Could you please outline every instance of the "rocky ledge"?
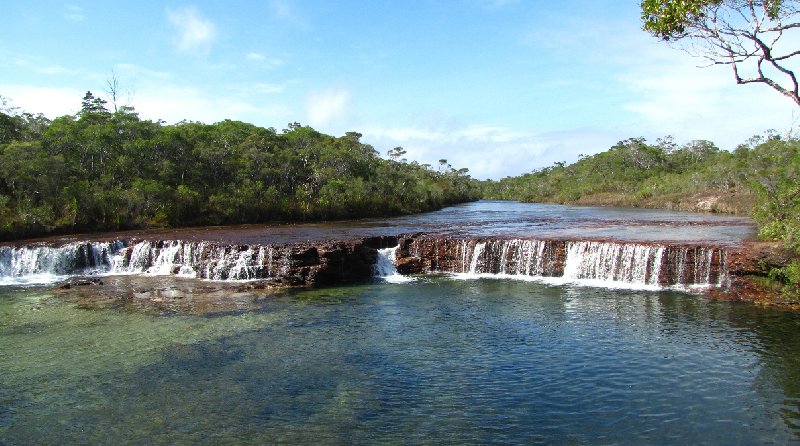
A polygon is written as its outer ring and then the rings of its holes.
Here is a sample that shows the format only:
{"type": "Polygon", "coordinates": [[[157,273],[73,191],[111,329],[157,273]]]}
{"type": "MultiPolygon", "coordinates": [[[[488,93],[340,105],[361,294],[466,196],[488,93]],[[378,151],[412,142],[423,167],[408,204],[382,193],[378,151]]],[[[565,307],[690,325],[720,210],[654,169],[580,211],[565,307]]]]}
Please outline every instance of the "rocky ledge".
{"type": "Polygon", "coordinates": [[[458,273],[516,275],[619,282],[660,287],[682,287],[702,289],[717,297],[756,301],[780,301],[764,284],[768,266],[785,263],[789,254],[774,244],[750,242],[738,247],[693,244],[616,242],[611,240],[538,240],[494,238],[454,238],[426,233],[398,235],[381,235],[348,240],[306,241],[284,244],[233,245],[220,242],[134,239],[67,243],[59,246],[37,245],[0,247],[0,279],[40,274],[73,277],[64,287],[69,288],[102,283],[85,279],[100,276],[128,275],[210,279],[214,281],[233,281],[231,287],[253,289],[296,287],[320,287],[369,281],[374,275],[380,249],[393,248],[397,271],[402,274],[458,273]]]}

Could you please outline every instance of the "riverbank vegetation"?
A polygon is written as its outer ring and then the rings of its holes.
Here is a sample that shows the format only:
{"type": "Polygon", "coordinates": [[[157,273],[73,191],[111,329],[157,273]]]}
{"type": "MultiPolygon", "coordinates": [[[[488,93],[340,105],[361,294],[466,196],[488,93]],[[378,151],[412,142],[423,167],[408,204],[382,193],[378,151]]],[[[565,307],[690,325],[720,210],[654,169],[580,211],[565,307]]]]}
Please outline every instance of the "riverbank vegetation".
{"type": "Polygon", "coordinates": [[[559,163],[519,176],[483,182],[483,198],[593,205],[611,205],[662,208],[677,210],[726,213],[750,216],[756,221],[760,238],[767,240],[778,240],[797,257],[786,264],[767,266],[770,275],[787,286],[785,291],[798,295],[800,283],[800,139],[781,136],[773,132],[752,138],[732,151],[721,150],[709,141],[695,141],[679,146],[670,138],[659,139],[652,145],[642,138],[623,140],[607,151],[590,156],[583,156],[573,164],[559,163]]]}
{"type": "Polygon", "coordinates": [[[478,199],[477,188],[465,169],[455,169],[446,164],[436,168],[399,159],[404,152],[401,147],[390,150],[390,159],[382,159],[373,147],[360,141],[359,133],[351,132],[335,138],[294,122],[282,131],[229,120],[211,124],[184,121],[173,125],[141,119],[132,107],[109,108],[107,102],[87,91],[79,114],[49,120],[43,116],[7,109],[0,113],[0,241],[45,234],[139,228],[321,220],[397,215],[433,210],[446,205],[478,199]]]}

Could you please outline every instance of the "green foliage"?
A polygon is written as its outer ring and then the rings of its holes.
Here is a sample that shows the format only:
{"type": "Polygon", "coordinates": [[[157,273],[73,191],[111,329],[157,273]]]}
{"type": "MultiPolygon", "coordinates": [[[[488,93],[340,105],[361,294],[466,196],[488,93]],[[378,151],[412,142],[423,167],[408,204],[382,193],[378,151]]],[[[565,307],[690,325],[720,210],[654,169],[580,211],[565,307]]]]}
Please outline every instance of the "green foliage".
{"type": "Polygon", "coordinates": [[[664,40],[679,39],[685,37],[687,30],[698,25],[704,19],[713,15],[721,8],[726,6],[732,10],[747,8],[764,11],[770,19],[776,20],[781,16],[783,3],[792,3],[781,0],[645,0],[641,0],[641,15],[643,23],[643,29],[664,40]]]}
{"type": "Polygon", "coordinates": [[[776,281],[782,285],[782,291],[784,295],[789,297],[796,301],[800,299],[800,260],[790,260],[788,264],[782,267],[772,268],[769,273],[769,278],[776,281]]]}
{"type": "Polygon", "coordinates": [[[340,138],[327,135],[293,122],[283,133],[228,119],[214,124],[183,122],[169,126],[139,118],[132,107],[120,107],[114,112],[107,111],[105,102],[89,92],[83,98],[81,113],[49,121],[29,114],[0,114],[0,239],[83,230],[110,230],[146,227],[318,220],[393,215],[432,210],[444,205],[478,199],[477,186],[464,170],[435,171],[425,166],[398,160],[403,148],[395,148],[393,160],[382,160],[373,147],[360,141],[360,133],[350,132],[340,138]]]}
{"type": "Polygon", "coordinates": [[[643,29],[664,40],[669,40],[683,37],[686,29],[694,24],[700,19],[707,15],[707,9],[715,7],[722,3],[722,0],[644,0],[641,2],[642,18],[644,24],[643,29]]]}
{"type": "Polygon", "coordinates": [[[750,154],[748,161],[748,169],[750,170],[751,186],[760,198],[753,216],[759,225],[759,234],[762,238],[782,241],[787,247],[800,254],[800,141],[792,139],[784,140],[776,137],[772,137],[761,143],[750,154]]]}

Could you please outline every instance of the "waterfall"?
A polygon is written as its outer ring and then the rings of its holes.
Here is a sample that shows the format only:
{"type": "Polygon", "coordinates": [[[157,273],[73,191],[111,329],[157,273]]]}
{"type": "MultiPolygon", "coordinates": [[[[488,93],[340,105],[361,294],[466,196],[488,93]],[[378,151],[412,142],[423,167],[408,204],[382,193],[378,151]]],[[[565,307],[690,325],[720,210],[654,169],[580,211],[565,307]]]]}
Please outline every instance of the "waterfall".
{"type": "Polygon", "coordinates": [[[611,284],[616,283],[639,285],[659,286],[659,280],[664,247],[635,244],[624,244],[605,242],[568,242],[563,277],[568,280],[592,280],[611,284]]]}
{"type": "MultiPolygon", "coordinates": [[[[459,274],[465,277],[506,277],[562,283],[577,283],[602,286],[656,289],[665,288],[727,287],[730,282],[725,249],[711,247],[609,242],[512,239],[451,239],[416,237],[403,254],[417,259],[409,264],[419,267],[418,272],[442,272],[459,274]]],[[[34,245],[18,247],[0,246],[0,284],[21,284],[52,283],[75,275],[90,276],[117,274],[172,275],[212,280],[250,280],[282,277],[290,273],[294,264],[292,247],[222,245],[211,242],[160,241],[121,241],[72,243],[57,247],[34,245]]],[[[379,250],[374,272],[377,277],[394,282],[408,280],[398,273],[396,266],[399,247],[379,250]]]]}
{"type": "MultiPolygon", "coordinates": [[[[56,282],[74,276],[93,276],[115,274],[174,275],[214,280],[249,280],[269,277],[272,270],[273,248],[262,246],[218,246],[203,242],[198,243],[178,241],[141,241],[130,244],[123,241],[97,242],[74,243],[56,247],[34,245],[20,247],[0,246],[0,284],[43,284],[56,282]]],[[[290,262],[287,255],[283,263],[290,262]]],[[[288,269],[288,265],[283,265],[284,269],[288,269]]]]}
{"type": "Polygon", "coordinates": [[[664,274],[666,283],[674,285],[681,285],[689,287],[725,287],[729,285],[730,279],[727,266],[727,255],[724,250],[698,246],[679,249],[669,248],[665,256],[666,264],[664,274]]]}
{"type": "Polygon", "coordinates": [[[60,280],[71,275],[79,274],[90,275],[109,271],[114,257],[124,247],[124,243],[117,241],[113,242],[73,243],[58,247],[53,247],[36,245],[19,247],[4,246],[0,247],[0,284],[30,284],[49,283],[60,280]]]}
{"type": "Polygon", "coordinates": [[[414,279],[399,274],[396,267],[397,254],[398,246],[392,248],[378,249],[377,263],[376,261],[374,276],[388,282],[395,283],[400,283],[412,281],[414,279]]]}
{"type": "Polygon", "coordinates": [[[428,263],[428,270],[454,273],[466,277],[505,277],[542,280],[557,283],[577,283],[597,286],[652,289],[670,288],[725,287],[729,284],[726,253],[723,249],[710,247],[614,242],[505,239],[474,240],[428,239],[423,237],[415,240],[409,250],[415,257],[435,260],[428,263]]]}
{"type": "Polygon", "coordinates": [[[477,243],[474,248],[471,258],[470,264],[468,272],[470,275],[474,275],[478,273],[478,269],[479,261],[480,257],[484,250],[486,245],[485,243],[477,243]]]}

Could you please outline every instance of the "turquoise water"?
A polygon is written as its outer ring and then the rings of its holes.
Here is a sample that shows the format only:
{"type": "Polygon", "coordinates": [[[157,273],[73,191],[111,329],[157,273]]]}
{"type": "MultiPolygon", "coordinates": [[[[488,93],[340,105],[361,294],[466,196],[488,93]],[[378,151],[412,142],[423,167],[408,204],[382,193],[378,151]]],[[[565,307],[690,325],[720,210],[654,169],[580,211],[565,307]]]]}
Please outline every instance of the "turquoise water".
{"type": "Polygon", "coordinates": [[[204,313],[142,310],[69,301],[37,289],[0,288],[0,444],[508,444],[784,444],[800,441],[800,315],[789,312],[677,293],[596,289],[502,280],[455,280],[436,276],[405,284],[378,283],[352,287],[293,292],[269,297],[254,294],[247,309],[204,313]]]}

